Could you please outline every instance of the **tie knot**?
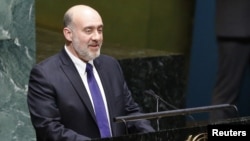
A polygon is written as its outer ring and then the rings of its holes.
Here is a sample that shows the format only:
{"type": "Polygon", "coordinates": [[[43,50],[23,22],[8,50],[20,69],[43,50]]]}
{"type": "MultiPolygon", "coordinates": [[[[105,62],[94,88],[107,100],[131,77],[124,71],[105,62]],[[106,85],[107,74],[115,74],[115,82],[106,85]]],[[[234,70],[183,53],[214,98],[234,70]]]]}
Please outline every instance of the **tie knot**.
{"type": "Polygon", "coordinates": [[[86,70],[87,74],[88,72],[92,72],[93,70],[93,66],[89,63],[87,63],[86,66],[86,70]]]}

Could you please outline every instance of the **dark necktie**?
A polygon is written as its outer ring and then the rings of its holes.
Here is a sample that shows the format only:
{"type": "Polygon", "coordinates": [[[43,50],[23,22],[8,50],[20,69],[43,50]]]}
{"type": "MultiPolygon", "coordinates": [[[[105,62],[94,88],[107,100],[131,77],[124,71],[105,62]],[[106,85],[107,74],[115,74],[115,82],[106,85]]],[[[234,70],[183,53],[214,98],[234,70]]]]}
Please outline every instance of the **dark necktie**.
{"type": "Polygon", "coordinates": [[[101,135],[101,137],[111,137],[110,129],[109,128],[107,116],[107,112],[106,112],[102,96],[100,90],[93,73],[93,66],[91,64],[87,63],[86,67],[87,77],[89,87],[92,97],[93,100],[96,117],[96,118],[101,135]]]}

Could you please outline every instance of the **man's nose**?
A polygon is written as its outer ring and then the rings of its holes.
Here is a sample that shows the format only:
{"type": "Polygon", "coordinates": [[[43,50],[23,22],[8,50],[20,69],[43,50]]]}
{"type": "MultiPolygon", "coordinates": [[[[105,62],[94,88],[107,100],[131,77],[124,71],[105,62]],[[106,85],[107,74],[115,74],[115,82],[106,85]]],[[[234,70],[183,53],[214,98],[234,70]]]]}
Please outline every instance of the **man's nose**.
{"type": "Polygon", "coordinates": [[[101,39],[102,35],[102,33],[101,33],[96,30],[97,31],[93,32],[92,38],[93,40],[97,40],[101,39]]]}

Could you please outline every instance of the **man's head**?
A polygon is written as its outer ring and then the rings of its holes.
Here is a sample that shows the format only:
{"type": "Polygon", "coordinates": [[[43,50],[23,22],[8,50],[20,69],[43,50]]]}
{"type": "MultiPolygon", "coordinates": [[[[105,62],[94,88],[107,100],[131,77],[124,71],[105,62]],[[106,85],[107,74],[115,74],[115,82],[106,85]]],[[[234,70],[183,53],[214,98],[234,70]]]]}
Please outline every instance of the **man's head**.
{"type": "Polygon", "coordinates": [[[65,13],[63,23],[64,21],[64,26],[63,33],[66,40],[66,45],[67,47],[70,51],[72,53],[77,57],[86,62],[90,60],[92,60],[100,55],[100,52],[103,40],[103,24],[102,19],[98,12],[92,8],[88,6],[84,5],[77,5],[72,7],[65,13]]]}

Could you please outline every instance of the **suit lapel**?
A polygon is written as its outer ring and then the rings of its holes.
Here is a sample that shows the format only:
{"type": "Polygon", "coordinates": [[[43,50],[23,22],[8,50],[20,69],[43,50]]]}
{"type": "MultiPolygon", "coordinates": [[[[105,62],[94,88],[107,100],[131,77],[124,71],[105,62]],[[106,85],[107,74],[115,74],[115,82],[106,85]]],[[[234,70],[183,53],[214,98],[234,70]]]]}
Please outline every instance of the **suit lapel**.
{"type": "Polygon", "coordinates": [[[70,81],[76,92],[79,96],[85,106],[86,106],[94,120],[95,120],[95,116],[92,105],[90,99],[88,95],[85,87],[78,72],[73,63],[69,57],[64,49],[63,49],[60,55],[62,62],[61,68],[67,77],[70,81]]]}
{"type": "MultiPolygon", "coordinates": [[[[115,106],[113,101],[114,99],[112,95],[112,90],[110,86],[109,77],[106,72],[107,69],[104,68],[109,66],[105,66],[105,64],[103,64],[101,59],[98,59],[102,56],[99,57],[98,58],[94,60],[94,64],[101,80],[105,94],[108,107],[109,111],[109,114],[110,122],[113,123],[113,119],[112,115],[114,115],[113,113],[114,111],[112,110],[115,106]]],[[[112,127],[112,124],[111,125],[112,127]]]]}

